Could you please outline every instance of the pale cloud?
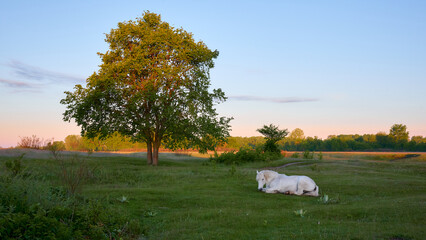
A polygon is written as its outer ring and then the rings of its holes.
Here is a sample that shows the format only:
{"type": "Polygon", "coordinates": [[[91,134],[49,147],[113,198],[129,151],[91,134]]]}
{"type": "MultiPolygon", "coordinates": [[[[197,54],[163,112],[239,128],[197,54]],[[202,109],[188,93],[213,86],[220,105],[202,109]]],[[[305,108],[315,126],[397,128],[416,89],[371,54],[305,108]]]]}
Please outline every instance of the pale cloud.
{"type": "Polygon", "coordinates": [[[53,84],[79,83],[84,81],[84,79],[79,77],[74,76],[41,68],[24,63],[14,60],[12,60],[6,64],[2,64],[10,69],[12,73],[8,78],[0,78],[0,85],[5,87],[13,92],[31,92],[40,93],[47,86],[53,84]]]}
{"type": "Polygon", "coordinates": [[[310,98],[290,97],[265,97],[253,96],[245,95],[241,95],[239,96],[231,96],[227,97],[231,100],[244,101],[258,101],[263,102],[282,103],[291,103],[306,102],[310,102],[319,101],[319,99],[314,98],[310,98]]]}
{"type": "Polygon", "coordinates": [[[32,88],[36,87],[36,85],[21,81],[8,80],[4,79],[0,79],[0,84],[4,85],[11,88],[17,88],[21,89],[26,88],[32,88]]]}
{"type": "Polygon", "coordinates": [[[85,80],[82,78],[62,73],[44,69],[14,60],[12,60],[6,65],[11,68],[14,74],[15,74],[21,78],[30,81],[34,81],[46,83],[51,82],[80,82],[85,80]]]}

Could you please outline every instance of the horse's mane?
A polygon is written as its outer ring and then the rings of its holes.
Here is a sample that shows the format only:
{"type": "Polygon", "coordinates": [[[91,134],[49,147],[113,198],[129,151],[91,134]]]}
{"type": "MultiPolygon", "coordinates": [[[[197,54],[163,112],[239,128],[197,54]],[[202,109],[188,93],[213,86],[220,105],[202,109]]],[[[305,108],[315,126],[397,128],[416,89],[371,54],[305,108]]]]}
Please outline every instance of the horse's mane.
{"type": "Polygon", "coordinates": [[[263,174],[267,182],[270,182],[271,180],[276,178],[276,177],[280,174],[276,172],[271,170],[264,170],[260,172],[264,173],[263,174]]]}

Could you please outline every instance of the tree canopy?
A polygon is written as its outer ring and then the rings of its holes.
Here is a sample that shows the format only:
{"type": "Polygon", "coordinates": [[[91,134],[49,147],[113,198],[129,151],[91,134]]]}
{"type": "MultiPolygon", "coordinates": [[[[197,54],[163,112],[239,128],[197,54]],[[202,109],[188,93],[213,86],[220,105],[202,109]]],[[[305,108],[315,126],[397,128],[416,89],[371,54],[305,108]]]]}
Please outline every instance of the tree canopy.
{"type": "Polygon", "coordinates": [[[389,135],[396,143],[401,142],[408,141],[409,139],[409,133],[407,130],[407,129],[406,125],[400,124],[395,124],[391,127],[389,135]]]}
{"type": "Polygon", "coordinates": [[[299,128],[295,128],[290,134],[288,138],[291,140],[297,142],[295,143],[299,143],[305,139],[304,131],[303,130],[299,128]]]}
{"type": "Polygon", "coordinates": [[[169,148],[173,149],[182,148],[196,148],[203,152],[213,148],[219,143],[224,142],[229,135],[230,123],[231,118],[219,117],[213,105],[226,101],[225,93],[220,89],[214,89],[210,92],[210,79],[209,70],[214,67],[213,59],[218,58],[219,52],[210,50],[203,42],[194,40],[192,34],[184,30],[171,27],[167,22],[163,22],[160,15],[153,13],[145,12],[142,17],[132,21],[118,23],[118,27],[107,34],[105,40],[109,45],[109,50],[105,53],[98,53],[102,60],[99,70],[91,75],[86,82],[86,88],[76,84],[74,92],[66,92],[66,98],[62,99],[61,103],[66,105],[67,109],[64,114],[64,121],[75,120],[78,125],[82,127],[82,135],[90,137],[105,137],[117,132],[136,141],[142,141],[147,143],[148,164],[158,165],[158,150],[162,143],[169,148]]]}
{"type": "Polygon", "coordinates": [[[272,124],[269,125],[265,125],[261,128],[256,130],[260,133],[265,136],[266,142],[264,146],[264,151],[267,152],[280,152],[280,151],[276,143],[288,135],[288,131],[287,129],[281,130],[276,126],[272,124]]]}

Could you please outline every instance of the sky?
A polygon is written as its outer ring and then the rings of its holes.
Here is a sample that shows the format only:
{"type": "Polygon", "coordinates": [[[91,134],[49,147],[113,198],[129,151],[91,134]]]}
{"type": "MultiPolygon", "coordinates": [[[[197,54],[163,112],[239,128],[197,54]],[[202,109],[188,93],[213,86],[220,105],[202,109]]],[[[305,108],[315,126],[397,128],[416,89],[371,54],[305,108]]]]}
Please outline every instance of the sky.
{"type": "Polygon", "coordinates": [[[426,137],[426,1],[379,0],[375,1],[235,1],[142,1],[24,1],[16,0],[0,2],[0,147],[16,146],[20,138],[35,135],[41,138],[59,141],[72,134],[80,134],[80,128],[73,122],[64,122],[61,118],[66,106],[60,104],[60,100],[65,97],[64,91],[72,91],[75,84],[85,84],[85,80],[98,69],[101,62],[97,52],[104,53],[109,49],[104,36],[120,22],[134,20],[146,11],[161,14],[162,20],[177,28],[192,32],[196,41],[202,41],[212,50],[217,49],[220,53],[211,72],[212,88],[221,88],[229,99],[216,107],[220,116],[233,117],[231,136],[260,136],[256,130],[266,124],[273,124],[290,131],[300,127],[307,136],[317,136],[324,139],[329,135],[348,134],[374,134],[380,132],[388,132],[393,124],[405,124],[411,136],[419,135],[426,137]]]}

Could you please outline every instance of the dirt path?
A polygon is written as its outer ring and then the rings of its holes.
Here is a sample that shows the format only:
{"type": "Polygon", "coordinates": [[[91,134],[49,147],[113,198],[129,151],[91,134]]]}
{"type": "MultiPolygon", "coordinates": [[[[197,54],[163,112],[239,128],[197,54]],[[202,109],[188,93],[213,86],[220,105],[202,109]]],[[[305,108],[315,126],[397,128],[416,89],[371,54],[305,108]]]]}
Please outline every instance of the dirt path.
{"type": "Polygon", "coordinates": [[[287,167],[293,165],[301,164],[305,162],[294,162],[292,163],[288,163],[281,166],[276,167],[272,167],[262,168],[265,170],[269,169],[270,170],[275,170],[287,167]]]}

